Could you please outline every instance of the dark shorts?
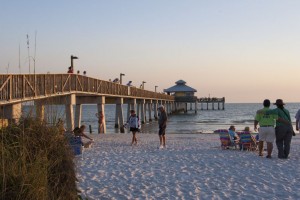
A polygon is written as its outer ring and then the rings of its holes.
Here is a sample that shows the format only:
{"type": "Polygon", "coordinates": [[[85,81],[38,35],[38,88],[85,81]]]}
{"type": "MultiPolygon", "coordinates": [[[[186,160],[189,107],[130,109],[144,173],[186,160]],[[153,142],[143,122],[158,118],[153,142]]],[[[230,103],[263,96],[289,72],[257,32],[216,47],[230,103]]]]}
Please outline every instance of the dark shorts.
{"type": "Polygon", "coordinates": [[[136,128],[130,127],[130,131],[134,132],[138,132],[138,128],[136,128]]]}
{"type": "Polygon", "coordinates": [[[159,136],[164,136],[165,134],[166,126],[162,126],[164,127],[159,127],[159,136]]]}

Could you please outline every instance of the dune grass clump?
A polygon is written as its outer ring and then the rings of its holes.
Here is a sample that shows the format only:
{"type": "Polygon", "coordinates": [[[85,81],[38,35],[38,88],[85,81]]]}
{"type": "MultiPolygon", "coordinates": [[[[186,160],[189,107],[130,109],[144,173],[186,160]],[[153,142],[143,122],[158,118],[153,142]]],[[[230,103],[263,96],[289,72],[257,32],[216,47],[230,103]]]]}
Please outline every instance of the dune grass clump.
{"type": "Polygon", "coordinates": [[[77,199],[76,177],[75,170],[75,165],[73,161],[74,156],[68,145],[67,141],[56,126],[50,126],[40,121],[29,118],[25,118],[17,125],[12,125],[0,130],[0,186],[1,190],[0,195],[0,199],[10,200],[11,199],[18,200],[31,199],[36,200],[43,199],[41,200],[77,199]]]}

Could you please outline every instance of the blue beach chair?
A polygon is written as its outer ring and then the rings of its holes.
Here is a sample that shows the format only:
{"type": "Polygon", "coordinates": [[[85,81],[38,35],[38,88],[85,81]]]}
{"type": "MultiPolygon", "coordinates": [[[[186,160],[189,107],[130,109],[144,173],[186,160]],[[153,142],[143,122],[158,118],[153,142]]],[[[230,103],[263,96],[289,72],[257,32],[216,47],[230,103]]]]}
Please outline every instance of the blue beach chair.
{"type": "Polygon", "coordinates": [[[240,140],[240,149],[242,150],[246,150],[255,151],[257,148],[256,142],[254,137],[253,137],[249,131],[244,131],[240,132],[237,132],[238,136],[239,134],[240,140]]]}

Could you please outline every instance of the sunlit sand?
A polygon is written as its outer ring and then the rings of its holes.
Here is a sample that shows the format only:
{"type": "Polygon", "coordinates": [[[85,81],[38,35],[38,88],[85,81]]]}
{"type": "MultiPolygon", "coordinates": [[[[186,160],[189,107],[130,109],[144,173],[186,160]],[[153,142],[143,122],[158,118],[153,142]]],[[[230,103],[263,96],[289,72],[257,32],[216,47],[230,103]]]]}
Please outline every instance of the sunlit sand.
{"type": "Polygon", "coordinates": [[[78,176],[78,187],[82,192],[82,196],[91,199],[212,199],[296,199],[300,199],[300,168],[300,140],[299,136],[293,137],[290,158],[286,160],[281,160],[276,157],[276,149],[274,150],[272,160],[257,156],[256,152],[233,150],[221,150],[218,135],[212,134],[189,134],[185,135],[171,134],[167,135],[167,149],[158,149],[158,136],[154,134],[139,134],[138,146],[130,146],[131,134],[109,134],[105,135],[94,135],[95,142],[91,148],[84,151],[83,156],[76,157],[78,176]]]}

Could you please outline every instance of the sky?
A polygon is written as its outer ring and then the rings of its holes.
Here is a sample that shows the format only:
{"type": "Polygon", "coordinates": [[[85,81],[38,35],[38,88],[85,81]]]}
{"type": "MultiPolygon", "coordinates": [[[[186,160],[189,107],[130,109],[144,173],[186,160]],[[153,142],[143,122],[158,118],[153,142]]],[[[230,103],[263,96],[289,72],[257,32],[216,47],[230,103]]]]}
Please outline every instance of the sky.
{"type": "Polygon", "coordinates": [[[49,1],[31,0],[23,1],[11,0],[0,0],[0,74],[13,73],[29,73],[29,60],[32,74],[34,60],[36,73],[66,73],[70,63],[70,55],[78,56],[80,58],[74,61],[75,70],[86,71],[88,76],[103,80],[114,79],[124,72],[123,83],[133,80],[133,85],[138,86],[145,80],[145,90],[154,91],[155,85],[160,92],[172,86],[180,79],[186,81],[187,85],[197,89],[197,97],[226,97],[226,102],[239,103],[262,102],[266,97],[273,101],[280,97],[286,102],[300,102],[300,94],[298,87],[298,83],[300,71],[300,1],[296,0],[151,0],[56,0],[49,1]],[[29,35],[29,56],[26,36],[29,35]]]}

